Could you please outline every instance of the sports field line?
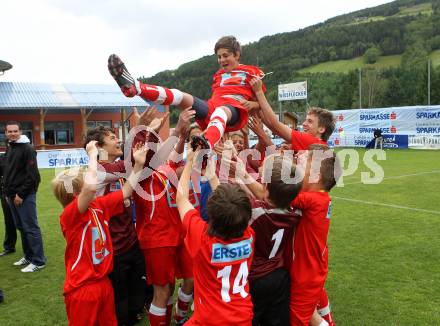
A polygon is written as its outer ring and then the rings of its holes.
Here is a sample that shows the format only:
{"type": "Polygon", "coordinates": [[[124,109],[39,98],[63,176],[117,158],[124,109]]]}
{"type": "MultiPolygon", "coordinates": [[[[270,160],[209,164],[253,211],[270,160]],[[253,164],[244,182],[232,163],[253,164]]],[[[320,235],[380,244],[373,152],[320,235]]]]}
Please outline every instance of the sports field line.
{"type": "Polygon", "coordinates": [[[429,213],[431,214],[440,215],[440,211],[427,210],[425,209],[409,207],[393,204],[389,204],[377,202],[374,202],[362,200],[348,198],[336,196],[332,196],[332,198],[357,203],[368,205],[382,206],[385,207],[401,209],[420,212],[429,213]]]}
{"type": "MultiPolygon", "coordinates": [[[[421,172],[417,173],[400,175],[396,176],[388,177],[384,177],[383,180],[396,179],[408,177],[415,176],[423,175],[427,174],[431,174],[440,173],[440,170],[432,170],[434,171],[429,171],[421,172]]],[[[349,185],[357,184],[361,184],[364,182],[360,181],[356,181],[358,182],[353,182],[345,183],[344,181],[344,186],[349,185]]],[[[369,183],[368,185],[370,185],[369,183]]]]}

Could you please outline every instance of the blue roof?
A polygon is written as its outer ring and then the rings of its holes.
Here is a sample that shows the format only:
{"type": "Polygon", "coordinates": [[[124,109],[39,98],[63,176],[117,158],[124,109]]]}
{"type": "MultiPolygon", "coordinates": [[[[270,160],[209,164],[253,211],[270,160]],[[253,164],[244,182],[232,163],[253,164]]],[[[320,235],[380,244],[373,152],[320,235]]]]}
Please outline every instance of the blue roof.
{"type": "Polygon", "coordinates": [[[119,108],[136,106],[142,108],[150,105],[139,97],[128,98],[124,96],[119,88],[116,84],[61,84],[39,83],[11,82],[0,82],[0,109],[28,109],[51,108],[119,108]]]}

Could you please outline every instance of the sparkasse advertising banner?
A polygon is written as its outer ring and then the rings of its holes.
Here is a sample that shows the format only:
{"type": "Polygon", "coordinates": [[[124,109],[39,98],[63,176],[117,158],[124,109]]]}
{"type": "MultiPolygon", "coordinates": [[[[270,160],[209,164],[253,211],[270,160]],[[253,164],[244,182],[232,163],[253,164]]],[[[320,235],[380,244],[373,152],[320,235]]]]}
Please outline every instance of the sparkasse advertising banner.
{"type": "Polygon", "coordinates": [[[307,81],[303,81],[303,82],[292,83],[286,84],[282,84],[278,85],[278,101],[285,101],[292,100],[307,99],[307,81]]]}
{"type": "Polygon", "coordinates": [[[37,150],[37,163],[39,168],[54,168],[69,167],[87,165],[89,159],[87,154],[85,150],[81,148],[82,149],[75,149],[53,150],[37,150]]]}
{"type": "Polygon", "coordinates": [[[387,135],[387,140],[393,140],[388,143],[384,141],[384,146],[390,148],[405,148],[407,145],[407,138],[423,136],[432,137],[440,137],[440,106],[423,106],[401,107],[345,110],[332,111],[336,121],[336,127],[330,139],[330,143],[336,146],[349,146],[362,147],[369,143],[373,137],[373,133],[375,129],[380,129],[383,135],[387,135]],[[392,137],[401,135],[405,137],[392,137]]]}

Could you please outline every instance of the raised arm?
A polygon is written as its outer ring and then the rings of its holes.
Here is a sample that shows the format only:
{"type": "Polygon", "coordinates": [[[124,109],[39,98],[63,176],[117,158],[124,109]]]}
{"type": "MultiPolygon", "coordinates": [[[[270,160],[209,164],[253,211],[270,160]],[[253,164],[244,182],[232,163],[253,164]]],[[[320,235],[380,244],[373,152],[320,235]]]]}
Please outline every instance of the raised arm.
{"type": "Polygon", "coordinates": [[[78,210],[82,215],[88,208],[90,203],[95,197],[97,189],[97,165],[98,149],[96,145],[98,141],[90,141],[86,146],[86,150],[89,157],[88,169],[85,175],[84,182],[83,186],[79,195],[78,196],[78,210]]]}
{"type": "Polygon", "coordinates": [[[133,189],[138,185],[138,181],[141,175],[141,170],[142,172],[146,159],[147,147],[143,145],[145,144],[137,143],[133,149],[133,157],[135,162],[133,168],[124,185],[122,189],[124,199],[131,197],[133,189]]]}
{"type": "Polygon", "coordinates": [[[185,144],[186,139],[189,132],[191,121],[195,116],[195,111],[190,107],[183,110],[179,115],[179,119],[173,132],[179,137],[179,139],[170,156],[169,159],[175,162],[181,161],[184,150],[185,144]]]}
{"type": "Polygon", "coordinates": [[[261,79],[255,78],[250,81],[250,84],[259,103],[261,110],[260,109],[262,119],[264,124],[275,134],[282,138],[291,144],[291,134],[292,130],[286,125],[279,121],[272,109],[266,98],[262,88],[262,83],[261,79]]]}
{"type": "Polygon", "coordinates": [[[264,189],[263,185],[255,180],[246,170],[246,166],[244,162],[238,157],[234,158],[237,160],[234,160],[228,157],[222,158],[228,163],[232,171],[235,172],[235,179],[247,187],[254,196],[258,199],[264,199],[264,189]]]}
{"type": "Polygon", "coordinates": [[[216,173],[216,162],[212,157],[208,159],[207,164],[205,171],[205,177],[207,178],[212,191],[215,191],[219,184],[220,184],[219,179],[216,173]]]}
{"type": "Polygon", "coordinates": [[[179,212],[180,217],[182,221],[186,213],[194,208],[194,207],[189,200],[189,184],[190,180],[194,157],[195,153],[190,149],[188,153],[187,161],[179,181],[176,198],[176,201],[179,212]]]}

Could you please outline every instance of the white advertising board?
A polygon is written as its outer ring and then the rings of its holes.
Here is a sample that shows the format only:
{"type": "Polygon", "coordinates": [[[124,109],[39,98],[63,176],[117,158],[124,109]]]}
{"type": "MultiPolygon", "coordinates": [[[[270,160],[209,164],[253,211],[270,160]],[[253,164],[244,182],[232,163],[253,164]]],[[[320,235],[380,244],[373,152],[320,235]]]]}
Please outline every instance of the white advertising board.
{"type": "Polygon", "coordinates": [[[307,99],[307,81],[302,81],[304,82],[299,82],[286,84],[282,84],[278,85],[278,101],[285,101],[292,100],[307,99]]]}

